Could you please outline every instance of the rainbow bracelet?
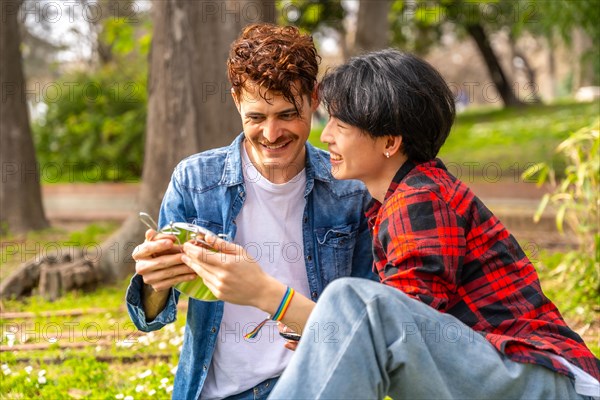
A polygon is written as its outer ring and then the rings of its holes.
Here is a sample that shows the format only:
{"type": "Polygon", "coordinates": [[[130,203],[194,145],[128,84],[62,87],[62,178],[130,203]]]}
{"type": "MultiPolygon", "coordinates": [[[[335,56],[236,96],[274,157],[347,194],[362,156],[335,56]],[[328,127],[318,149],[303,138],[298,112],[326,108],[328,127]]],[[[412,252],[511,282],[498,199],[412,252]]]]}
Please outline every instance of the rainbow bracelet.
{"type": "Polygon", "coordinates": [[[266,319],[259,324],[258,324],[256,328],[244,336],[246,339],[250,339],[255,338],[262,327],[270,320],[278,321],[282,320],[291,302],[295,292],[293,288],[288,287],[275,313],[271,317],[271,315],[266,319]]]}

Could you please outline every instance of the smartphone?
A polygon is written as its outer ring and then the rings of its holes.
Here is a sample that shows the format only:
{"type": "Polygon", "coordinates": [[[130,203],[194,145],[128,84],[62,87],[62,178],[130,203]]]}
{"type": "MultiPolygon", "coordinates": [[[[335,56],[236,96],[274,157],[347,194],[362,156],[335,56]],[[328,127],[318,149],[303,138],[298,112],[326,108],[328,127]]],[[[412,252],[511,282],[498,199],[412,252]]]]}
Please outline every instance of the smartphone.
{"type": "Polygon", "coordinates": [[[279,334],[284,338],[288,340],[294,341],[298,341],[301,339],[301,335],[298,334],[293,332],[281,332],[280,330],[279,334]]]}

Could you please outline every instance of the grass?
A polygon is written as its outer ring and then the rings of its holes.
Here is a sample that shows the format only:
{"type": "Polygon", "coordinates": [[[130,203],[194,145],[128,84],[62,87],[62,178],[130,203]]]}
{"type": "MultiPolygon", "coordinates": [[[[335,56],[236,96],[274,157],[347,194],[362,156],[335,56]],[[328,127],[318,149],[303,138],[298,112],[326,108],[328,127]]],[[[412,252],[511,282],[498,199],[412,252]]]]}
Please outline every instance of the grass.
{"type": "Polygon", "coordinates": [[[0,353],[1,375],[0,390],[5,398],[44,398],[48,399],[74,397],[79,398],[109,399],[130,397],[137,398],[170,398],[178,357],[183,339],[183,328],[185,324],[185,312],[180,312],[178,320],[164,329],[142,336],[133,335],[136,330],[130,321],[124,306],[124,294],[129,281],[125,280],[119,284],[100,288],[93,292],[86,293],[79,291],[71,292],[54,302],[48,302],[37,296],[20,301],[10,300],[3,302],[4,312],[32,312],[37,315],[32,318],[9,319],[3,318],[0,324],[0,345],[50,344],[50,348],[45,350],[9,351],[0,353]],[[46,317],[41,313],[69,309],[89,310],[82,315],[65,317],[46,317]],[[84,342],[85,347],[76,349],[60,347],[76,342],[84,342]],[[104,334],[115,335],[105,341],[101,340],[104,334]],[[112,362],[101,359],[108,356],[115,358],[112,362]],[[118,359],[138,359],[133,362],[125,362],[118,359]],[[157,359],[155,355],[163,355],[164,359],[157,359]],[[98,312],[100,306],[104,311],[98,312]]]}

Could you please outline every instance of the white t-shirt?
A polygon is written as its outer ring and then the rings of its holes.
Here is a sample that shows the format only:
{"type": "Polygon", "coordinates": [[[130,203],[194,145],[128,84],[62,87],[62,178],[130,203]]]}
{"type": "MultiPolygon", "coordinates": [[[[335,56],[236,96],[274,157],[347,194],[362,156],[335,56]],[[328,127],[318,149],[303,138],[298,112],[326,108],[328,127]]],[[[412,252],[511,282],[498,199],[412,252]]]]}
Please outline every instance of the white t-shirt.
{"type": "MultiPolygon", "coordinates": [[[[242,145],[242,161],[246,195],[245,203],[235,221],[237,228],[235,242],[245,248],[249,255],[258,261],[265,272],[309,298],[310,292],[304,259],[302,228],[302,219],[305,206],[304,194],[306,183],[306,175],[304,170],[288,182],[283,184],[273,184],[261,175],[251,162],[242,145]]],[[[245,391],[272,377],[279,376],[288,364],[293,352],[283,347],[286,341],[280,337],[275,321],[268,321],[254,339],[245,339],[244,335],[252,330],[269,315],[256,308],[225,303],[223,318],[217,338],[216,347],[201,396],[202,399],[213,399],[225,397],[245,391]]]]}
{"type": "Polygon", "coordinates": [[[551,357],[557,360],[567,368],[568,368],[575,378],[574,384],[576,393],[582,395],[589,396],[596,400],[600,398],[600,383],[592,376],[578,367],[574,365],[569,362],[564,358],[560,356],[551,354],[551,357]]]}

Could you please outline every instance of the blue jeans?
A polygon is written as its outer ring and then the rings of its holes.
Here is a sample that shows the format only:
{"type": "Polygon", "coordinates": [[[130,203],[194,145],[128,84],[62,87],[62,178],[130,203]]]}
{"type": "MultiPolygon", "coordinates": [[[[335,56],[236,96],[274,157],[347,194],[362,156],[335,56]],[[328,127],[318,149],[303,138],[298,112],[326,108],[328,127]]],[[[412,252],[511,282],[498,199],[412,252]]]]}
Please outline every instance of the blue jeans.
{"type": "Polygon", "coordinates": [[[402,399],[584,399],[575,392],[573,382],[567,377],[540,366],[514,362],[505,357],[480,335],[451,315],[445,314],[407,296],[399,290],[377,283],[357,278],[342,278],[333,282],[324,292],[309,320],[295,355],[269,397],[275,399],[380,399],[388,395],[395,400],[402,399]]]}
{"type": "Polygon", "coordinates": [[[227,400],[262,400],[267,399],[267,397],[273,389],[278,379],[277,377],[264,381],[258,385],[241,393],[228,397],[227,400]]]}

